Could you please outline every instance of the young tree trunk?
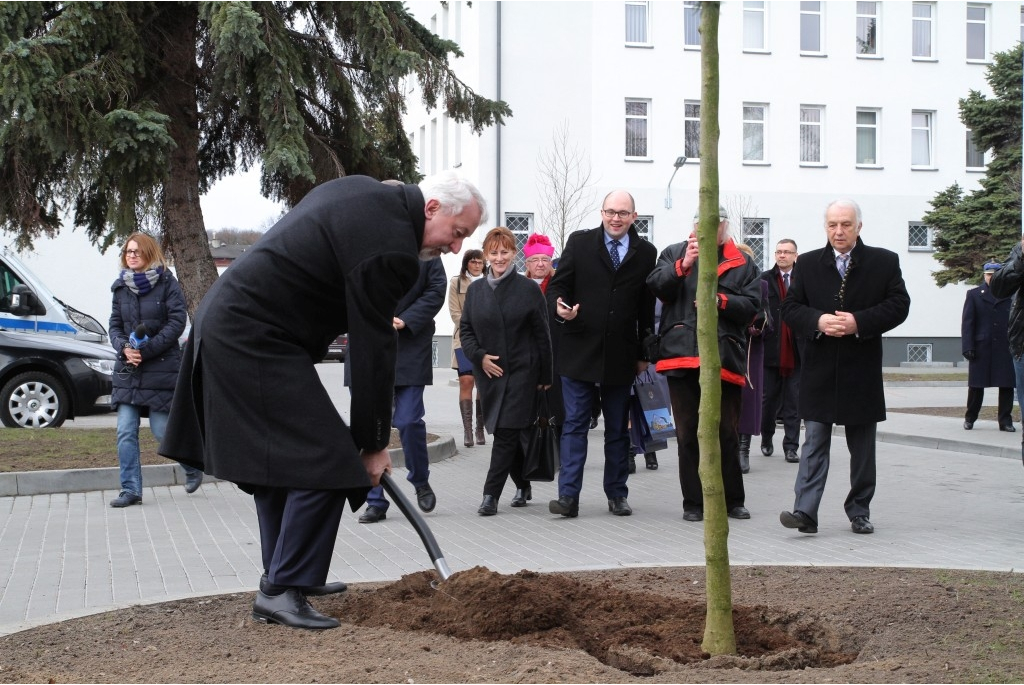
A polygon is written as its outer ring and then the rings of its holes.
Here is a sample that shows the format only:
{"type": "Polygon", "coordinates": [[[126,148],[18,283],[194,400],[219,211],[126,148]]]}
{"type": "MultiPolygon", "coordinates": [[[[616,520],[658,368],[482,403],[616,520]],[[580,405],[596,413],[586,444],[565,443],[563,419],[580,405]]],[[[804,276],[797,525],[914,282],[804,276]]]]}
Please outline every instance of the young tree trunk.
{"type": "Polygon", "coordinates": [[[737,653],[733,623],[728,538],[729,529],[720,460],[734,455],[721,455],[719,436],[721,414],[721,362],[718,344],[717,284],[719,205],[718,147],[719,133],[719,83],[718,38],[719,4],[715,2],[701,2],[701,51],[702,71],[699,212],[698,242],[699,246],[697,303],[701,393],[698,430],[700,457],[699,471],[704,501],[704,533],[706,568],[706,622],[702,649],[712,655],[737,653]]]}

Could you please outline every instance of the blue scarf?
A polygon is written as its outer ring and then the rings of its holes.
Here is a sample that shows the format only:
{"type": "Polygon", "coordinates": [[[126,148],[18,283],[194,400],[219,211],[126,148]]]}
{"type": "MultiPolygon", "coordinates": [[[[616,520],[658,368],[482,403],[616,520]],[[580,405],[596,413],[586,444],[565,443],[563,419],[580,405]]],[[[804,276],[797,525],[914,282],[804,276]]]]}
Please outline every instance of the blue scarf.
{"type": "Polygon", "coordinates": [[[151,291],[162,275],[164,270],[164,266],[157,266],[156,268],[148,269],[141,273],[128,269],[121,270],[120,278],[131,291],[137,295],[144,295],[151,291]]]}

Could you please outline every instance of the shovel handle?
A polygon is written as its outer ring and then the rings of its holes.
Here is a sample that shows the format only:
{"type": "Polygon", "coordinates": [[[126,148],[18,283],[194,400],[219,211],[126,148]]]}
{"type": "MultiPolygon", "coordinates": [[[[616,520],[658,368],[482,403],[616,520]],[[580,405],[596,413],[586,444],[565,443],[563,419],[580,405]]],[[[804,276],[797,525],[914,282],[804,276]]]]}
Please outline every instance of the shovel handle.
{"type": "Polygon", "coordinates": [[[380,479],[380,483],[386,492],[391,497],[419,535],[436,569],[442,580],[446,580],[451,576],[451,572],[446,562],[439,546],[433,534],[425,520],[398,487],[388,473],[383,473],[380,479]]]}

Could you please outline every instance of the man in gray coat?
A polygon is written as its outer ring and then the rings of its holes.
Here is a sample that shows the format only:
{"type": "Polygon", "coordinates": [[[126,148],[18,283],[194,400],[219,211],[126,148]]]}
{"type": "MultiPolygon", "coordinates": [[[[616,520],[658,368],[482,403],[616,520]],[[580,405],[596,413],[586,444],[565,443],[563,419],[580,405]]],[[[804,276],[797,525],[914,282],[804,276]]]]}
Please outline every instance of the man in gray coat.
{"type": "Polygon", "coordinates": [[[344,504],[356,511],[391,464],[387,449],[390,440],[397,343],[393,322],[397,306],[421,273],[418,261],[457,251],[486,217],[486,202],[474,186],[449,171],[413,185],[394,186],[356,175],[318,185],[218,279],[199,305],[186,349],[161,454],[238,485],[255,496],[265,573],[252,608],[255,620],[311,629],[336,628],[339,621],[316,612],[305,596],[343,590],[341,582],[325,586],[344,504]],[[334,337],[349,332],[352,373],[351,428],[344,423],[315,370],[334,337]]]}

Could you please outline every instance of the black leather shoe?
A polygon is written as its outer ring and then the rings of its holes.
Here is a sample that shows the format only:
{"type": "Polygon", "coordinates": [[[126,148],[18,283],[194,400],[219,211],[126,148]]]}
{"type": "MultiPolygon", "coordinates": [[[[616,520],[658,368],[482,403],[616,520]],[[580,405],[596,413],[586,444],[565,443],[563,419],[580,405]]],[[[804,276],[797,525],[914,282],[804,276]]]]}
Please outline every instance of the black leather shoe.
{"type": "Polygon", "coordinates": [[[728,510],[727,514],[729,518],[740,519],[750,519],[751,517],[750,513],[748,509],[742,506],[738,506],[728,510]]]}
{"type": "Polygon", "coordinates": [[[627,497],[616,497],[608,500],[609,511],[617,516],[628,516],[632,514],[632,510],[627,501],[627,497]]]}
{"type": "Polygon", "coordinates": [[[655,452],[648,452],[644,454],[645,459],[646,469],[651,470],[657,470],[659,466],[657,458],[655,452]]]}
{"type": "Polygon", "coordinates": [[[965,420],[963,426],[965,430],[972,430],[973,428],[974,422],[965,420]]]}
{"type": "Polygon", "coordinates": [[[480,516],[492,516],[497,514],[497,502],[496,498],[490,495],[484,495],[482,502],[477,512],[480,516]]]}
{"type": "Polygon", "coordinates": [[[567,496],[563,496],[549,502],[549,512],[553,514],[557,514],[570,518],[578,516],[579,509],[578,500],[567,496]]]}
{"type": "Polygon", "coordinates": [[[851,528],[854,533],[861,534],[870,534],[874,532],[873,524],[869,521],[868,516],[855,516],[851,521],[851,528]]]}
{"type": "Polygon", "coordinates": [[[191,494],[195,492],[201,485],[203,481],[204,475],[202,471],[197,471],[192,474],[186,475],[185,490],[186,493],[191,494]]]}
{"type": "Polygon", "coordinates": [[[428,483],[421,486],[416,487],[415,491],[419,508],[426,513],[433,511],[436,505],[436,496],[428,483]]]}
{"type": "Polygon", "coordinates": [[[762,439],[761,446],[761,452],[765,457],[772,456],[774,451],[773,442],[769,439],[762,439]]]}
{"type": "Polygon", "coordinates": [[[631,454],[628,458],[628,474],[636,474],[636,454],[631,454]]]}
{"type": "Polygon", "coordinates": [[[122,491],[117,498],[110,501],[110,506],[114,508],[121,508],[142,503],[142,497],[127,491],[122,491]]]}
{"type": "Polygon", "coordinates": [[[1000,425],[999,430],[1005,432],[1015,432],[1015,428],[1012,423],[1000,425]]]}
{"type": "Polygon", "coordinates": [[[253,603],[252,616],[257,622],[279,624],[291,627],[314,630],[319,630],[335,628],[340,625],[338,620],[320,613],[311,606],[303,594],[296,589],[291,588],[279,595],[271,596],[259,591],[253,603]]]}
{"type": "Polygon", "coordinates": [[[800,459],[799,456],[795,450],[787,450],[785,453],[785,461],[789,463],[799,463],[800,459]]]}
{"type": "Polygon", "coordinates": [[[787,528],[796,528],[800,533],[813,534],[817,533],[817,525],[809,516],[802,512],[798,511],[790,512],[784,511],[780,513],[780,521],[783,526],[787,528]]]}
{"type": "Polygon", "coordinates": [[[683,518],[684,521],[694,522],[698,522],[703,520],[703,513],[700,511],[688,510],[690,511],[684,511],[683,518]]]}
{"type": "Polygon", "coordinates": [[[373,506],[368,506],[366,510],[358,519],[358,523],[375,523],[386,519],[386,511],[380,508],[373,506]]]}
{"type": "Polygon", "coordinates": [[[528,486],[523,489],[517,489],[514,496],[510,502],[510,506],[515,507],[523,507],[527,506],[527,502],[532,499],[532,487],[528,486]]]}
{"type": "MultiPolygon", "coordinates": [[[[301,587],[295,588],[305,595],[310,596],[321,596],[340,593],[347,590],[347,585],[343,582],[334,582],[319,586],[301,587]]],[[[269,583],[266,571],[261,577],[259,587],[261,592],[265,592],[269,583]]]]}

